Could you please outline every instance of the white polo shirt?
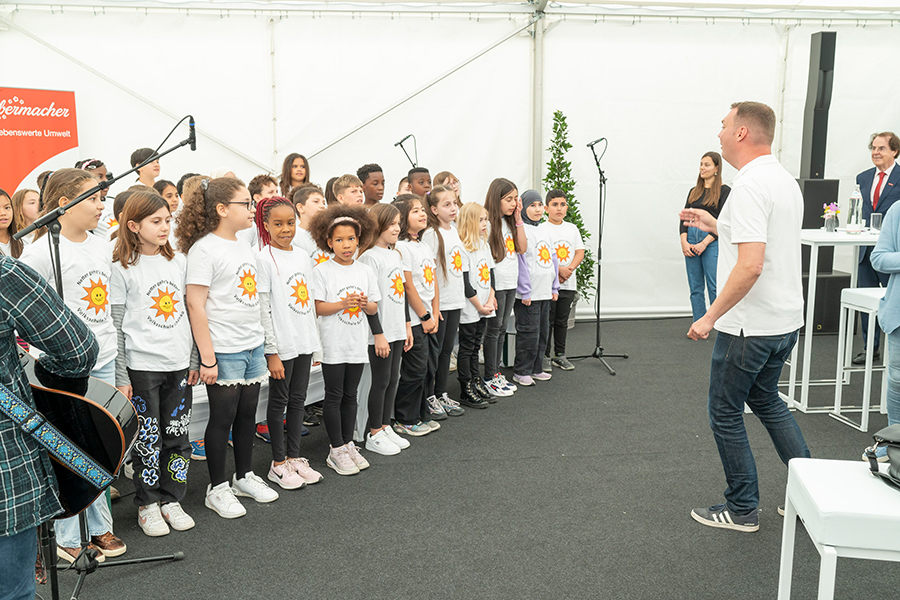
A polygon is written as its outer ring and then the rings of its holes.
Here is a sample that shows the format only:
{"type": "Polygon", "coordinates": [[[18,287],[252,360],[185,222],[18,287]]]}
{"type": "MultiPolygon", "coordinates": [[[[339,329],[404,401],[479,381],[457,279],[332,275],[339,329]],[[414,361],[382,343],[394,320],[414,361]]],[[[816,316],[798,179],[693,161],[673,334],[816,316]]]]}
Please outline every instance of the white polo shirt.
{"type": "Polygon", "coordinates": [[[720,296],[737,261],[739,243],[761,242],[766,244],[762,273],[746,296],[716,322],[715,329],[733,335],[757,336],[778,335],[799,329],[803,324],[803,308],[800,234],[803,211],[803,199],[797,182],[778,162],[774,156],[770,154],[756,158],[741,169],[733,181],[731,193],[718,219],[719,251],[717,271],[717,285],[720,296]]]}

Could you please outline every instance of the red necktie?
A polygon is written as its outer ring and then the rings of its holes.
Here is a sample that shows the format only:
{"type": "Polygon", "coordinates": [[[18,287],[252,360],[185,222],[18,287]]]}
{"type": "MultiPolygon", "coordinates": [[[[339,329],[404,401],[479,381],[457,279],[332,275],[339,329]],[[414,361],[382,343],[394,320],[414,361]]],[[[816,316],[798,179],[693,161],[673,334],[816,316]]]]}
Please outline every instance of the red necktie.
{"type": "Polygon", "coordinates": [[[880,197],[880,192],[885,174],[885,172],[883,171],[878,174],[879,176],[879,180],[874,193],[873,200],[873,210],[877,209],[877,205],[880,197]]]}

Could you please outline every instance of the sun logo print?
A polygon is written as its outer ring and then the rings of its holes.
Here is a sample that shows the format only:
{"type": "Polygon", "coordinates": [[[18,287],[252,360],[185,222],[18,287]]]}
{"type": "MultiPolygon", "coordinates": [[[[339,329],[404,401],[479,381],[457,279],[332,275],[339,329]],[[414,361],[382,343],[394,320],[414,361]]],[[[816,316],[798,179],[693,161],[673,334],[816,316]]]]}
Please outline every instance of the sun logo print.
{"type": "Polygon", "coordinates": [[[512,235],[507,235],[505,239],[505,243],[506,251],[508,256],[512,256],[515,252],[515,244],[512,235]]]}
{"type": "Polygon", "coordinates": [[[556,248],[556,255],[558,260],[561,265],[567,265],[570,258],[572,254],[569,246],[564,242],[559,242],[556,248]]]}
{"type": "Polygon", "coordinates": [[[550,249],[546,243],[541,242],[537,249],[537,257],[539,261],[542,265],[547,266],[552,260],[551,253],[550,249]]]}
{"type": "Polygon", "coordinates": [[[240,277],[240,281],[238,288],[242,290],[242,296],[248,296],[251,301],[257,293],[255,275],[249,270],[245,270],[240,277]]]}
{"type": "MultiPolygon", "coordinates": [[[[351,308],[347,308],[343,310],[342,315],[347,315],[348,320],[352,320],[354,317],[361,318],[359,306],[351,308]]],[[[348,295],[343,298],[345,298],[350,295],[348,291],[348,295]]]]}
{"type": "Polygon", "coordinates": [[[88,302],[88,310],[95,309],[95,315],[99,314],[101,311],[105,311],[108,304],[108,293],[107,286],[102,281],[100,277],[95,283],[91,278],[89,286],[83,287],[87,296],[80,298],[88,302]]]}
{"type": "Polygon", "coordinates": [[[456,273],[462,273],[462,257],[459,249],[455,249],[451,255],[451,264],[452,270],[456,273]]]}
{"type": "Polygon", "coordinates": [[[429,264],[425,264],[423,271],[423,276],[425,283],[429,286],[434,286],[435,274],[433,267],[429,264]]]}
{"type": "Polygon", "coordinates": [[[294,304],[300,304],[304,307],[308,307],[309,297],[309,293],[308,288],[304,280],[300,279],[301,280],[295,280],[295,285],[291,287],[294,291],[294,293],[290,295],[296,299],[294,304]]]}
{"type": "Polygon", "coordinates": [[[397,274],[391,281],[391,287],[390,285],[391,293],[399,299],[402,299],[404,294],[404,283],[401,275],[397,274]]]}
{"type": "Polygon", "coordinates": [[[315,265],[318,265],[328,261],[330,257],[327,253],[321,252],[317,252],[314,258],[313,258],[315,265]]]}
{"type": "Polygon", "coordinates": [[[163,316],[166,322],[170,317],[174,317],[177,312],[175,306],[179,301],[173,299],[173,293],[168,290],[168,286],[166,289],[157,289],[158,296],[154,297],[150,296],[154,300],[154,304],[150,307],[157,310],[155,317],[163,316]]]}
{"type": "Polygon", "coordinates": [[[486,262],[482,261],[479,266],[478,272],[478,276],[481,283],[486,286],[490,283],[490,269],[486,262]]]}
{"type": "Polygon", "coordinates": [[[118,221],[113,217],[112,218],[111,216],[107,222],[107,227],[110,228],[114,227],[119,225],[118,221]]]}

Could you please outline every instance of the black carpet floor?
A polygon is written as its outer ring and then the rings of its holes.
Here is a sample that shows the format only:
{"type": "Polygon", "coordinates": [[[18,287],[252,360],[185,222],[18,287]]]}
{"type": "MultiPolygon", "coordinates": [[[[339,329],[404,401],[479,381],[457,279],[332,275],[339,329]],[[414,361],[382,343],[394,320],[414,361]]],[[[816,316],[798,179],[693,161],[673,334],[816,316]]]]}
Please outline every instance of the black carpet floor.
{"type": "MultiPolygon", "coordinates": [[[[619,373],[612,377],[594,358],[578,362],[575,372],[554,371],[553,379],[482,410],[468,410],[465,416],[443,421],[441,430],[413,441],[398,457],[384,457],[364,452],[373,466],[355,477],[339,477],[324,465],[328,445],[323,426],[302,439],[302,452],[325,477],[324,482],[293,492],[282,491],[280,500],[264,506],[243,498],[247,516],[226,521],[202,505],[208,476],[203,462],[193,462],[184,507],[198,523],[193,530],[150,539],[139,530],[130,495],[112,504],[117,534],[129,544],[126,559],[184,551],[184,561],[104,568],[88,577],[81,598],[447,598],[762,599],[776,596],[782,521],[775,508],[784,501],[786,470],[757,420],[750,414],[746,419],[759,470],[761,494],[760,532],[748,534],[704,527],[690,519],[690,508],[720,503],[726,483],[705,414],[711,341],[694,343],[685,337],[689,319],[603,323],[605,351],[629,353],[630,359],[609,359],[619,373]]],[[[847,600],[900,596],[900,564],[841,559],[838,563],[836,597],[847,600]]],[[[857,461],[871,438],[823,414],[796,414],[814,457],[857,461]]],[[[800,526],[795,556],[794,599],[816,598],[819,555],[800,526]]],[[[836,336],[817,336],[814,373],[833,377],[836,336]]],[[[594,324],[582,323],[570,334],[569,355],[584,354],[593,350],[594,324]]],[[[258,441],[254,459],[256,472],[265,477],[271,456],[268,445],[258,441]]],[[[813,388],[812,400],[823,405],[833,398],[833,388],[813,388]]],[[[71,572],[61,575],[62,597],[67,597],[76,579],[71,572]]],[[[870,432],[887,425],[884,416],[873,413],[870,432]]],[[[861,374],[844,394],[861,394],[861,374]]],[[[129,480],[116,483],[123,492],[132,490],[129,480]]]]}

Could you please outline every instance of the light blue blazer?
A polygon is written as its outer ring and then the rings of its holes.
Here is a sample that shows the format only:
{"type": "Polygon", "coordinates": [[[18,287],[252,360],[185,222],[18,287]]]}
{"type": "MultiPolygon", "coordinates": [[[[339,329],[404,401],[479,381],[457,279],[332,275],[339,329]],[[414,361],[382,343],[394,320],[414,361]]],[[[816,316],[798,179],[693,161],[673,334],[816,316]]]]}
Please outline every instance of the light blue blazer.
{"type": "Polygon", "coordinates": [[[900,325],[900,210],[895,209],[887,211],[883,221],[882,229],[877,243],[870,256],[871,265],[875,270],[890,275],[885,295],[880,302],[878,320],[883,331],[888,334],[894,332],[900,325]]]}

